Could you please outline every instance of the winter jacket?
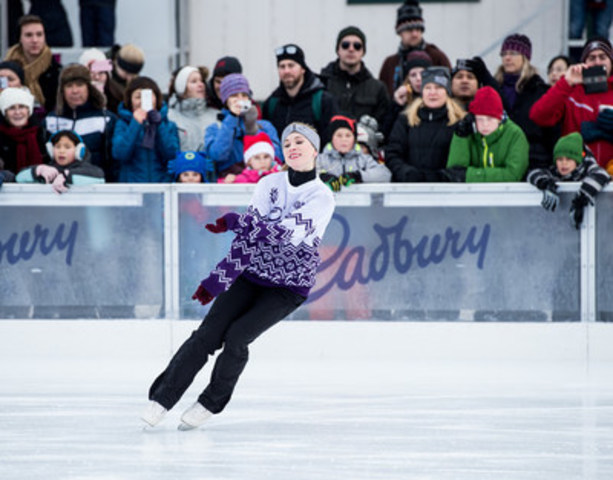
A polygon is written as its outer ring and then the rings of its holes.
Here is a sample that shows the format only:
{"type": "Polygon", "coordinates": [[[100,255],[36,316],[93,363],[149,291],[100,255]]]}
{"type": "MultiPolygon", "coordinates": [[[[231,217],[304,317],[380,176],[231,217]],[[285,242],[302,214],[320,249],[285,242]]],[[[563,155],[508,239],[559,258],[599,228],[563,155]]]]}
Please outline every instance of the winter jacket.
{"type": "Polygon", "coordinates": [[[57,109],[60,113],[50,112],[45,119],[45,128],[49,136],[61,130],[73,130],[80,136],[91,154],[91,163],[103,169],[107,183],[115,180],[115,170],[113,164],[111,143],[117,119],[116,115],[103,108],[103,104],[98,104],[94,101],[89,101],[73,110],[67,105],[58,105],[57,109]]]}
{"type": "MultiPolygon", "coordinates": [[[[239,171],[233,170],[233,166],[240,165],[244,169],[243,150],[243,138],[245,134],[244,120],[240,117],[234,115],[228,110],[224,108],[219,115],[221,120],[209,125],[206,130],[204,140],[205,146],[204,148],[206,156],[214,162],[217,176],[223,177],[228,173],[240,173],[239,171]]],[[[257,134],[261,131],[265,132],[270,138],[274,147],[276,157],[282,160],[283,156],[278,135],[273,125],[264,119],[257,122],[259,128],[257,134]]]]}
{"type": "Polygon", "coordinates": [[[516,124],[521,127],[526,136],[530,146],[529,158],[530,164],[530,168],[544,168],[550,165],[553,161],[552,152],[559,133],[557,129],[544,127],[536,124],[530,118],[530,110],[536,101],[538,101],[547,91],[549,87],[539,75],[533,75],[524,86],[521,92],[516,92],[516,99],[512,106],[504,94],[504,91],[498,87],[503,101],[504,108],[509,118],[516,124]]]}
{"type": "Polygon", "coordinates": [[[403,61],[410,52],[414,50],[422,50],[429,55],[432,60],[434,66],[443,66],[451,69],[451,65],[447,56],[437,46],[422,41],[422,45],[418,47],[405,48],[401,45],[397,53],[389,56],[383,62],[379,75],[379,80],[385,84],[391,98],[395,90],[404,83],[404,79],[408,73],[403,70],[403,61]]]}
{"type": "Polygon", "coordinates": [[[350,74],[346,71],[341,69],[338,60],[329,63],[321,72],[320,77],[329,93],[335,97],[338,103],[340,113],[358,120],[362,115],[366,114],[373,117],[381,124],[390,104],[390,100],[385,85],[380,81],[374,78],[363,62],[359,71],[355,74],[350,74]]]}
{"type": "Polygon", "coordinates": [[[582,182],[579,191],[583,193],[590,199],[593,204],[597,195],[610,181],[611,177],[603,168],[599,166],[595,158],[589,149],[586,149],[581,163],[569,175],[561,176],[555,164],[543,169],[535,169],[530,171],[527,176],[527,181],[542,190],[547,188],[551,181],[558,182],[582,182]]]}
{"type": "Polygon", "coordinates": [[[496,130],[485,137],[478,133],[474,133],[466,137],[461,137],[454,134],[449,153],[448,168],[456,166],[466,167],[466,183],[489,182],[517,182],[521,181],[528,167],[529,144],[521,128],[511,120],[505,119],[496,130]]]}
{"type": "MultiPolygon", "coordinates": [[[[65,176],[67,185],[88,185],[105,183],[104,176],[102,169],[92,164],[88,161],[89,153],[84,160],[75,160],[70,164],[65,166],[61,166],[54,161],[50,166],[56,168],[59,172],[65,176]]],[[[36,175],[37,164],[20,171],[16,177],[16,183],[45,183],[45,179],[41,176],[36,175]]]]}
{"type": "MultiPolygon", "coordinates": [[[[231,182],[236,184],[243,183],[256,183],[267,175],[281,171],[279,164],[274,165],[272,169],[267,171],[260,171],[249,168],[245,168],[240,174],[237,174],[233,182],[231,182]]],[[[225,183],[223,178],[218,179],[218,183],[225,183]]]]}
{"type": "Polygon", "coordinates": [[[360,172],[362,183],[383,183],[390,182],[391,178],[391,173],[385,165],[379,163],[370,155],[363,152],[359,144],[346,154],[342,154],[335,150],[329,142],[317,159],[317,172],[318,176],[323,173],[331,174],[337,177],[353,172],[360,172]]]}
{"type": "Polygon", "coordinates": [[[162,119],[157,129],[155,141],[155,149],[149,149],[142,146],[146,123],[140,124],[134,119],[132,112],[126,109],[122,102],[119,106],[119,116],[113,136],[112,147],[113,156],[119,168],[119,174],[118,181],[125,183],[141,183],[170,182],[171,178],[167,170],[167,164],[169,160],[174,159],[179,148],[179,140],[176,125],[167,119],[167,105],[164,103],[160,112],[162,119]]]}
{"type": "Polygon", "coordinates": [[[282,84],[270,95],[263,105],[263,117],[274,125],[279,137],[286,126],[295,121],[306,123],[315,127],[323,142],[326,137],[326,130],[332,116],[339,112],[337,102],[331,94],[325,91],[324,85],[317,76],[307,69],[305,73],[304,83],[295,97],[290,98],[282,84]],[[322,91],[319,106],[320,115],[317,120],[313,110],[313,97],[318,91],[322,91]]]}
{"type": "Polygon", "coordinates": [[[449,119],[446,105],[437,109],[432,109],[422,106],[418,111],[418,115],[421,120],[420,124],[413,127],[409,126],[407,117],[405,113],[400,114],[396,120],[385,149],[385,161],[387,166],[392,173],[392,182],[436,182],[441,181],[438,171],[446,166],[449,152],[449,148],[454,131],[454,125],[448,126],[449,119]]]}
{"type": "Polygon", "coordinates": [[[177,126],[180,142],[180,147],[181,151],[204,151],[204,134],[207,127],[216,121],[218,111],[207,107],[205,99],[193,98],[189,98],[181,100],[173,98],[169,108],[168,115],[169,120],[175,122],[177,126]]]}
{"type": "MultiPolygon", "coordinates": [[[[553,126],[562,121],[562,127],[561,136],[574,132],[581,132],[581,126],[583,122],[594,122],[597,118],[600,105],[613,105],[613,76],[608,78],[608,91],[601,93],[586,94],[583,85],[579,84],[571,87],[563,76],[532,106],[530,113],[530,119],[538,125],[545,126],[553,126]]],[[[588,147],[592,150],[600,166],[605,166],[608,161],[613,158],[613,143],[603,139],[599,139],[591,142],[587,142],[588,147]]]]}

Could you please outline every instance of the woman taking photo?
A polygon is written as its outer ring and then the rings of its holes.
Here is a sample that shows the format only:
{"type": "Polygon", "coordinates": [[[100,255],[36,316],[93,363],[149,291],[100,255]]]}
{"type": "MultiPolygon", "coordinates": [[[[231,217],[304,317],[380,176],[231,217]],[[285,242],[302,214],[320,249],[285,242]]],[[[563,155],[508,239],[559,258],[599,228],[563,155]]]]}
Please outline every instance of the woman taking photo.
{"type": "Polygon", "coordinates": [[[442,181],[439,171],[446,167],[450,144],[454,131],[454,125],[465,116],[465,111],[449,96],[450,82],[450,72],[446,67],[430,67],[422,72],[422,96],[414,101],[397,119],[392,130],[385,152],[385,162],[391,172],[393,182],[435,182],[442,181]]]}

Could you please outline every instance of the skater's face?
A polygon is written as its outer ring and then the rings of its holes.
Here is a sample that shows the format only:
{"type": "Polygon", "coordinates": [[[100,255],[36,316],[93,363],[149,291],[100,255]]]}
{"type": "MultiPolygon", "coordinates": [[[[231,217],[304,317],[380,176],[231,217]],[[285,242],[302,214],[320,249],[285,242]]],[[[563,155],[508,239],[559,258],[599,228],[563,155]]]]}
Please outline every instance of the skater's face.
{"type": "Polygon", "coordinates": [[[57,164],[61,166],[65,166],[73,163],[75,159],[76,147],[70,138],[63,136],[58,140],[53,147],[54,154],[54,158],[57,164]]]}
{"type": "Polygon", "coordinates": [[[293,132],[286,137],[283,146],[283,152],[287,165],[296,171],[307,171],[312,170],[315,166],[315,160],[318,153],[312,144],[304,136],[297,132],[293,132]]]}
{"type": "Polygon", "coordinates": [[[577,167],[576,161],[567,157],[560,157],[556,159],[556,166],[559,173],[563,177],[572,173],[577,167]]]}
{"type": "Polygon", "coordinates": [[[38,57],[42,52],[46,44],[44,28],[42,24],[38,23],[29,23],[21,27],[20,43],[27,57],[38,57]]]}

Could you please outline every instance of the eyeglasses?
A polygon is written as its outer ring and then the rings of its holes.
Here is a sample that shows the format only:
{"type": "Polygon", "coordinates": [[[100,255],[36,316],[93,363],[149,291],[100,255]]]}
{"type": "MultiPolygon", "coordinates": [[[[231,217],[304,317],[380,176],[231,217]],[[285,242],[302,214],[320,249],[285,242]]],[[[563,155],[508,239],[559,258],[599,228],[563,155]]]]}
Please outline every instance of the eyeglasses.
{"type": "Polygon", "coordinates": [[[284,54],[294,55],[297,53],[298,49],[295,45],[288,45],[277,48],[274,53],[278,56],[280,56],[284,54]]]}
{"type": "Polygon", "coordinates": [[[501,51],[500,55],[501,57],[508,56],[516,56],[521,55],[521,53],[516,51],[510,50],[504,50],[506,51],[501,51]]]}
{"type": "Polygon", "coordinates": [[[359,51],[361,50],[363,46],[362,43],[358,42],[343,41],[340,45],[342,49],[347,50],[352,46],[353,46],[354,50],[359,51]]]}

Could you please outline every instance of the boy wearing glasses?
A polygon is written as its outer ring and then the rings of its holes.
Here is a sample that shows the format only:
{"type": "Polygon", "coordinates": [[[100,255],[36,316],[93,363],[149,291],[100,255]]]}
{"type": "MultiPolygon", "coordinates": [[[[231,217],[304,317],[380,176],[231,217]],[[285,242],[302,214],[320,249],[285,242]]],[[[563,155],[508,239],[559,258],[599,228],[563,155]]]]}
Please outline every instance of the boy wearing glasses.
{"type": "Polygon", "coordinates": [[[320,77],[326,86],[327,91],[336,97],[341,113],[356,119],[364,115],[372,116],[381,124],[388,109],[390,100],[385,85],[374,77],[364,64],[362,60],[366,52],[366,37],[360,29],[354,26],[350,26],[341,30],[338,35],[336,45],[337,59],[329,63],[321,72],[320,77]]]}

